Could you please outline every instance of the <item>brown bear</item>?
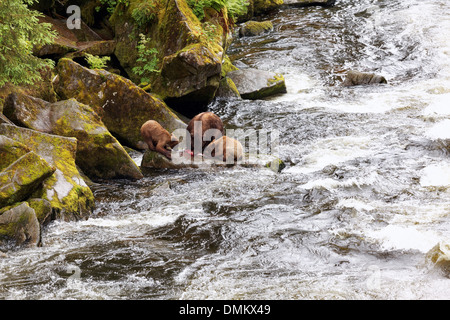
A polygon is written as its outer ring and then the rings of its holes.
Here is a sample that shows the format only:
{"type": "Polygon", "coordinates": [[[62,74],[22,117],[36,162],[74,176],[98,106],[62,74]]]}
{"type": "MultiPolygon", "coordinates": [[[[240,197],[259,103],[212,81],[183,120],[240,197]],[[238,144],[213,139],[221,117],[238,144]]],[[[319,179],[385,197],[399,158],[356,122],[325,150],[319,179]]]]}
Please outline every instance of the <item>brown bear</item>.
{"type": "Polygon", "coordinates": [[[162,154],[171,160],[171,151],[166,148],[168,147],[173,148],[180,142],[176,137],[172,135],[157,122],[158,121],[150,120],[143,124],[140,130],[141,135],[148,146],[150,150],[158,152],[162,154]]]}
{"type": "Polygon", "coordinates": [[[191,150],[194,151],[195,146],[195,142],[197,142],[197,146],[201,146],[201,150],[195,150],[198,152],[202,152],[208,144],[215,139],[219,139],[224,133],[224,128],[222,120],[218,116],[211,112],[203,112],[190,119],[192,120],[188,123],[187,130],[191,137],[191,150]],[[207,132],[207,136],[210,136],[205,138],[205,132],[207,132]]]}
{"type": "Polygon", "coordinates": [[[243,155],[243,149],[242,145],[239,141],[232,138],[225,136],[223,136],[218,139],[212,142],[205,148],[204,153],[205,158],[210,156],[218,160],[222,160],[227,163],[233,163],[242,159],[243,155]]]}

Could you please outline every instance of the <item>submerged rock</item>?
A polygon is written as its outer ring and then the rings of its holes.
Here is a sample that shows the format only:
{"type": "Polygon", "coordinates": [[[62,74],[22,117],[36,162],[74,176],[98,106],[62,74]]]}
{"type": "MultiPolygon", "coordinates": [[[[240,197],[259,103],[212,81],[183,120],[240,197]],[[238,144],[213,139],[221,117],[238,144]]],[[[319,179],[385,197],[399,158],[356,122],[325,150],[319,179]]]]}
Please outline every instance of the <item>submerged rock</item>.
{"type": "Polygon", "coordinates": [[[332,6],[334,5],[336,1],[334,0],[284,0],[284,4],[286,5],[295,6],[332,6]]]}
{"type": "Polygon", "coordinates": [[[27,146],[36,154],[45,160],[49,165],[53,167],[54,173],[42,182],[41,187],[37,188],[31,195],[32,198],[38,198],[50,201],[54,218],[68,221],[73,220],[85,219],[91,214],[94,207],[94,197],[91,190],[85,183],[76,166],[75,161],[77,143],[77,139],[47,134],[29,129],[6,124],[0,124],[0,133],[27,146]]]}
{"type": "Polygon", "coordinates": [[[73,98],[82,103],[91,106],[112,134],[127,146],[140,149],[141,145],[140,126],[148,120],[152,119],[158,121],[169,133],[178,128],[186,126],[165,103],[137,86],[131,81],[120,76],[103,70],[90,70],[69,59],[61,59],[57,64],[58,77],[55,81],[55,89],[62,98],[67,99],[73,98]]]}
{"type": "Polygon", "coordinates": [[[172,161],[163,155],[157,152],[153,151],[147,150],[144,154],[142,158],[141,167],[144,168],[170,169],[193,168],[198,168],[198,165],[194,164],[191,160],[190,156],[184,154],[179,157],[172,156],[172,161]]]}
{"type": "Polygon", "coordinates": [[[226,75],[231,78],[236,86],[240,94],[243,99],[252,99],[250,100],[261,99],[273,95],[281,93],[286,93],[286,87],[283,75],[277,73],[250,68],[240,70],[232,71],[226,75]]]}
{"type": "Polygon", "coordinates": [[[76,163],[90,179],[112,179],[116,178],[139,179],[143,177],[139,168],[117,140],[110,133],[93,109],[73,99],[51,103],[32,97],[20,94],[10,94],[5,103],[5,112],[11,120],[20,125],[42,132],[68,137],[77,137],[77,144],[76,163]]]}
{"type": "Polygon", "coordinates": [[[35,213],[35,210],[29,206],[27,202],[24,202],[18,205],[6,208],[0,211],[0,245],[9,241],[14,241],[16,245],[22,245],[35,246],[39,245],[41,236],[40,225],[35,213]]]}
{"type": "Polygon", "coordinates": [[[383,76],[377,75],[373,73],[366,73],[350,70],[352,71],[348,71],[346,78],[342,84],[344,86],[368,85],[371,84],[385,84],[388,82],[387,81],[383,76]]]}
{"type": "Polygon", "coordinates": [[[450,244],[446,242],[441,242],[436,245],[427,253],[426,258],[428,260],[434,264],[435,266],[439,268],[448,275],[450,274],[450,244]]]}
{"type": "Polygon", "coordinates": [[[55,172],[55,168],[50,165],[42,158],[34,152],[31,151],[20,157],[10,165],[0,172],[0,207],[7,206],[26,199],[35,191],[40,187],[42,182],[48,178],[55,172]]]}
{"type": "Polygon", "coordinates": [[[239,28],[239,36],[242,37],[256,36],[260,35],[264,33],[267,33],[273,30],[273,24],[269,21],[257,22],[259,21],[249,21],[245,23],[239,28]]]}
{"type": "Polygon", "coordinates": [[[172,169],[191,168],[199,168],[224,167],[237,166],[261,168],[268,168],[273,171],[279,173],[285,168],[284,162],[280,159],[272,155],[252,154],[244,154],[242,161],[239,161],[233,164],[228,164],[224,161],[220,161],[213,159],[207,159],[200,156],[194,158],[187,152],[172,154],[172,161],[161,154],[153,151],[148,150],[144,154],[141,165],[142,168],[172,169]]]}

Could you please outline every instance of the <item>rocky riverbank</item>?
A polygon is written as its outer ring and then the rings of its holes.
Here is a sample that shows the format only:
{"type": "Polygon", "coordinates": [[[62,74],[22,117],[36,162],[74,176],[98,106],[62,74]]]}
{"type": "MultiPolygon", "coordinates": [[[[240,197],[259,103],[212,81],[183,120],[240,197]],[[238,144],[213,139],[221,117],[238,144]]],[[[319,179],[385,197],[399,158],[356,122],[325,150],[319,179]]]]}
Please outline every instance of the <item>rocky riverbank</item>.
{"type": "MultiPolygon", "coordinates": [[[[55,69],[42,70],[42,81],[32,86],[19,86],[8,84],[0,89],[0,244],[3,251],[19,245],[40,246],[42,227],[53,220],[59,219],[69,221],[89,218],[95,207],[95,200],[89,185],[113,179],[139,179],[143,177],[141,167],[132,160],[127,151],[134,150],[144,151],[139,132],[140,125],[150,119],[156,120],[169,131],[185,127],[189,118],[206,109],[208,104],[216,98],[259,99],[275,94],[286,92],[283,75],[255,69],[237,69],[227,57],[227,49],[239,31],[238,23],[261,19],[261,15],[284,5],[282,0],[250,0],[244,11],[233,15],[228,6],[198,7],[199,3],[182,0],[132,0],[120,3],[114,8],[101,6],[99,1],[81,0],[77,2],[81,9],[81,29],[67,29],[65,8],[50,1],[40,1],[35,8],[46,14],[42,20],[52,25],[58,36],[55,43],[34,49],[35,56],[55,60],[55,69]],[[109,61],[101,68],[89,61],[92,56],[109,61]]],[[[252,33],[249,26],[240,36],[260,35],[271,30],[271,24],[255,22],[252,33]]],[[[303,1],[299,0],[287,5],[332,5],[333,1],[303,1]]],[[[273,166],[273,159],[263,165],[273,166]]]]}

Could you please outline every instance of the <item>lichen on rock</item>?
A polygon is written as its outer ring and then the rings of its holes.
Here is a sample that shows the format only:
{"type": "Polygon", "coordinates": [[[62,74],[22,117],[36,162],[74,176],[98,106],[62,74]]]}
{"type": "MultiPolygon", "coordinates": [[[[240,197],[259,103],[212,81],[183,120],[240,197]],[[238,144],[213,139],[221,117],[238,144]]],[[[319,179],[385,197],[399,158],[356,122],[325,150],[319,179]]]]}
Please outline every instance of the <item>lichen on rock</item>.
{"type": "Polygon", "coordinates": [[[0,172],[22,156],[31,151],[27,146],[19,142],[9,138],[3,135],[0,135],[0,172]]]}
{"type": "Polygon", "coordinates": [[[77,138],[77,146],[76,163],[90,179],[111,179],[118,178],[139,179],[143,177],[138,167],[123,148],[121,144],[110,133],[93,109],[72,99],[49,103],[42,100],[18,93],[9,95],[5,103],[5,113],[17,124],[35,130],[61,136],[77,138]]]}
{"type": "Polygon", "coordinates": [[[249,21],[245,23],[239,28],[239,37],[257,36],[262,34],[267,33],[273,30],[273,25],[271,21],[249,21]]]}
{"type": "Polygon", "coordinates": [[[50,165],[55,169],[53,174],[42,182],[42,186],[34,191],[30,197],[44,199],[49,201],[52,207],[54,218],[68,221],[73,220],[85,219],[89,217],[95,205],[93,193],[84,181],[76,166],[75,161],[77,142],[76,138],[71,138],[47,134],[33,130],[6,124],[0,124],[0,133],[10,138],[28,146],[32,151],[41,157],[50,165]]]}
{"type": "Polygon", "coordinates": [[[56,170],[46,161],[34,152],[30,151],[19,158],[0,172],[0,208],[26,199],[36,190],[40,187],[41,183],[52,175],[56,170]]]}

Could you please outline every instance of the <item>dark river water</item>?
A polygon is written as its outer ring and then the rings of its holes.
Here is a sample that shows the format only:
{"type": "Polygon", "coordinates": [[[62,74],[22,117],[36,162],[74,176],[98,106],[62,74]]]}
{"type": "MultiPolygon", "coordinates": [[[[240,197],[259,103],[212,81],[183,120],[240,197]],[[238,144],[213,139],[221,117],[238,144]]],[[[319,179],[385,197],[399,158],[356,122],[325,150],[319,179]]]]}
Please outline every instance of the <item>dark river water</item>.
{"type": "Polygon", "coordinates": [[[450,260],[450,2],[446,0],[338,0],[335,7],[284,8],[266,17],[273,22],[274,30],[262,36],[236,39],[229,51],[230,57],[249,66],[285,74],[288,93],[265,100],[231,100],[214,102],[209,108],[222,117],[228,128],[276,131],[279,135],[278,156],[288,165],[280,174],[264,168],[245,167],[148,171],[144,179],[134,183],[119,181],[93,187],[98,204],[94,214],[87,222],[55,222],[46,228],[42,247],[11,252],[0,261],[0,299],[450,299],[449,269],[434,266],[427,254],[436,244],[449,249],[443,260],[450,260]],[[374,72],[387,77],[388,85],[344,88],[340,85],[348,69],[374,72]]]}

